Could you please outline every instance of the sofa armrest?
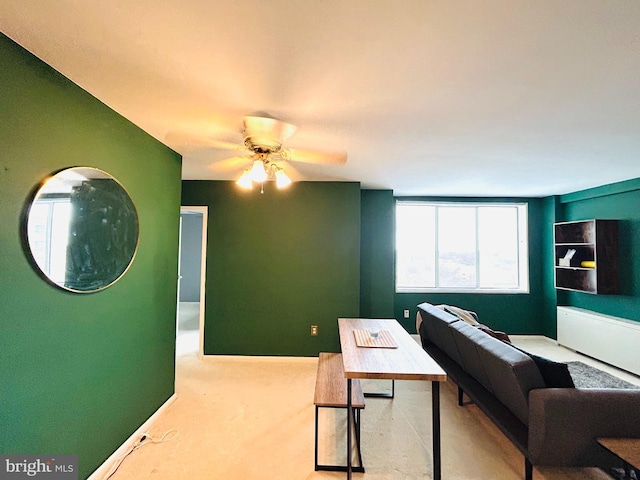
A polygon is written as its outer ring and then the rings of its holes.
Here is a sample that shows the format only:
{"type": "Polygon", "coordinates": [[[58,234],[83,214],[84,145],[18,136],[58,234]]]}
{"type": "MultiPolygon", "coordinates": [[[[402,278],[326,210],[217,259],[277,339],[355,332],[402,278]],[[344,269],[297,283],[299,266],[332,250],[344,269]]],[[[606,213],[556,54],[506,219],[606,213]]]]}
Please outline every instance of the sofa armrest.
{"type": "Polygon", "coordinates": [[[546,388],[529,391],[529,435],[528,442],[529,458],[534,465],[575,466],[619,466],[619,460],[595,441],[599,437],[623,437],[640,438],[640,390],[610,389],[580,389],[566,388],[562,389],[546,388]]]}

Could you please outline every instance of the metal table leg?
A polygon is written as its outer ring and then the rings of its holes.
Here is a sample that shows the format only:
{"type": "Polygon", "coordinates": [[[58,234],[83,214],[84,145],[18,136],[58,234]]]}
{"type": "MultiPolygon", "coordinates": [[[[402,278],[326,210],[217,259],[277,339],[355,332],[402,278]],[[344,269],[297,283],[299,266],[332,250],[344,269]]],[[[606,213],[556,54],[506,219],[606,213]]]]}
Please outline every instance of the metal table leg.
{"type": "Polygon", "coordinates": [[[348,377],[347,382],[347,480],[351,479],[352,468],[351,461],[351,432],[353,421],[352,398],[352,379],[348,377]]]}
{"type": "Polygon", "coordinates": [[[435,480],[441,480],[441,448],[440,425],[440,408],[439,381],[432,381],[432,425],[433,447],[433,471],[434,469],[433,478],[435,480]]]}

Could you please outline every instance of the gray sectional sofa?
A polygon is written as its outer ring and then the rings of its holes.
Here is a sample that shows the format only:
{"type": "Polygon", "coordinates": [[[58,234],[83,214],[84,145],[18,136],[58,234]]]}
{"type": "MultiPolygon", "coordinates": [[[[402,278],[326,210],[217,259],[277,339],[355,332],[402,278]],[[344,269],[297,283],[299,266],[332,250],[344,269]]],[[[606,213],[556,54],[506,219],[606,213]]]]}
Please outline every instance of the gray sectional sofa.
{"type": "Polygon", "coordinates": [[[525,479],[532,480],[533,465],[544,466],[590,467],[614,468],[623,466],[620,460],[596,442],[597,437],[625,437],[640,438],[640,390],[607,389],[554,388],[546,383],[538,365],[531,356],[509,344],[495,338],[455,316],[426,302],[418,305],[417,325],[423,347],[442,367],[458,387],[458,399],[461,406],[465,394],[493,421],[525,457],[525,479]]]}

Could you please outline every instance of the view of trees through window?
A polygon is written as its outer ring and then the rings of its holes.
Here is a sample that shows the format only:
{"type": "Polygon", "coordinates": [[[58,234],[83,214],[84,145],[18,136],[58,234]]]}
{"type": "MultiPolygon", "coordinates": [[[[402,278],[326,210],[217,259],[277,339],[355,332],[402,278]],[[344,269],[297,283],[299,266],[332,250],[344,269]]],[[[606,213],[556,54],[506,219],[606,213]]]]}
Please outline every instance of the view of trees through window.
{"type": "Polygon", "coordinates": [[[527,204],[451,203],[437,203],[410,201],[398,201],[396,209],[396,291],[499,291],[528,292],[527,245],[527,204]]]}

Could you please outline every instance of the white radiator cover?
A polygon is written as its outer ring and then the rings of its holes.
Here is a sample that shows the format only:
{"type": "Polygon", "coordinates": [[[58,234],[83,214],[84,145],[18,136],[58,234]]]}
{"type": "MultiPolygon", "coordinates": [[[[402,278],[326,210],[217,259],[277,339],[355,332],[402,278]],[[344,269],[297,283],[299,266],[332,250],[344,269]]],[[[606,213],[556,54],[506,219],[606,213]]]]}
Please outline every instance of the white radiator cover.
{"type": "Polygon", "coordinates": [[[640,356],[637,352],[640,348],[640,322],[610,316],[575,307],[568,307],[558,306],[557,311],[557,332],[558,344],[640,376],[640,356]]]}

